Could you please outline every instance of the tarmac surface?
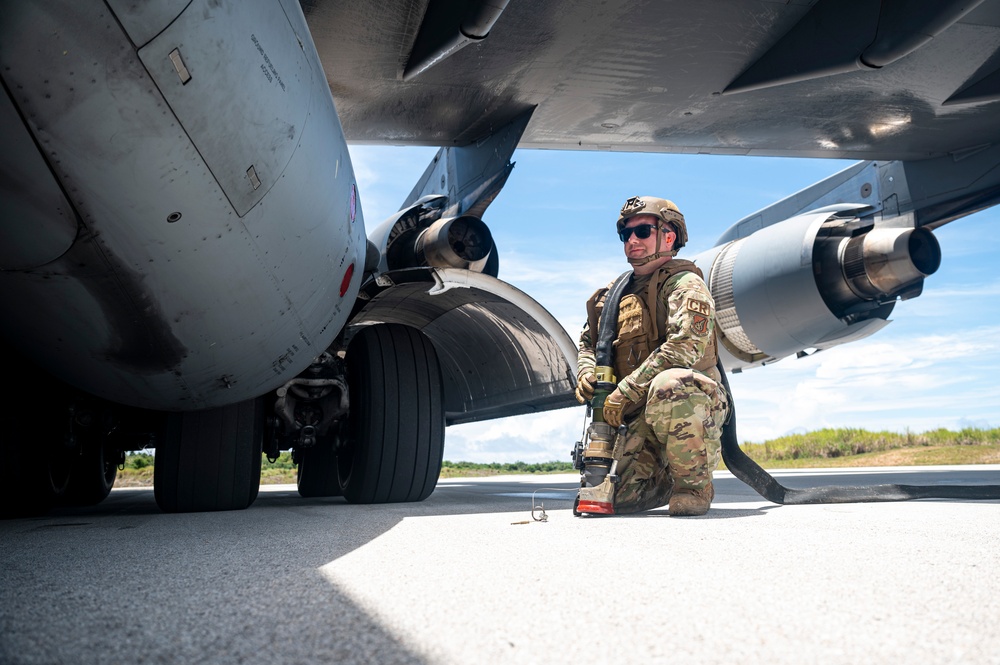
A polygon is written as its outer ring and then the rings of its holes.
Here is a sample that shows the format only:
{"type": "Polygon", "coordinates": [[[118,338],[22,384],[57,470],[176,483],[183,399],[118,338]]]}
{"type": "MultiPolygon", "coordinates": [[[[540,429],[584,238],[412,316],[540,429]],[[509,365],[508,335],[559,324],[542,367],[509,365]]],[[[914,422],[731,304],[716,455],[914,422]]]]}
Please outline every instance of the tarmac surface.
{"type": "MultiPolygon", "coordinates": [[[[933,500],[891,503],[781,506],[769,503],[727,473],[719,473],[712,512],[701,518],[670,518],[663,509],[632,517],[576,518],[570,513],[577,475],[443,480],[427,502],[357,507],[338,499],[301,499],[292,486],[264,486],[256,503],[247,511],[171,515],[159,513],[149,489],[118,489],[99,507],[57,510],[42,518],[0,521],[0,663],[587,663],[604,661],[669,663],[1000,663],[1000,501],[933,500]]],[[[779,472],[774,475],[787,486],[879,484],[1000,484],[1000,465],[779,472]]]]}

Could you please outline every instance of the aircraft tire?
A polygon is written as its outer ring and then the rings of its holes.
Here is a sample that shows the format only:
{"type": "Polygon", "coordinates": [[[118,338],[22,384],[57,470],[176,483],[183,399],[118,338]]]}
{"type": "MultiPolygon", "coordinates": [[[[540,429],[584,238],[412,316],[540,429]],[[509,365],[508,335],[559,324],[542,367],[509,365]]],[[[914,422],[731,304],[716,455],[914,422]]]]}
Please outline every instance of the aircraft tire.
{"type": "Polygon", "coordinates": [[[167,415],[162,438],[157,444],[154,466],[154,497],[161,510],[168,512],[200,512],[245,509],[253,503],[259,492],[264,419],[262,399],[255,399],[224,407],[167,415]]]}
{"type": "Polygon", "coordinates": [[[365,327],[352,341],[347,353],[348,376],[351,399],[349,443],[338,455],[338,468],[345,498],[352,503],[386,503],[422,501],[432,493],[439,477],[443,452],[445,424],[442,375],[436,351],[427,337],[413,328],[395,323],[365,327]]]}
{"type": "MultiPolygon", "coordinates": [[[[64,406],[58,392],[54,402],[57,406],[49,413],[35,400],[24,398],[22,392],[7,396],[2,414],[4,425],[0,430],[0,475],[4,480],[0,485],[0,518],[30,517],[43,515],[53,508],[66,491],[76,450],[64,444],[63,429],[46,429],[40,424],[50,422],[54,413],[60,413],[64,406]]],[[[20,385],[31,385],[30,394],[44,389],[41,383],[30,383],[35,377],[27,374],[20,385]]]]}
{"type": "Polygon", "coordinates": [[[68,505],[83,506],[98,504],[109,495],[117,476],[117,456],[102,442],[95,442],[94,445],[85,446],[81,454],[77,459],[70,476],[69,482],[62,502],[68,505]]]}
{"type": "Polygon", "coordinates": [[[300,496],[308,498],[341,496],[343,492],[339,483],[337,460],[336,454],[329,442],[320,440],[314,447],[296,451],[299,459],[297,473],[297,485],[300,496]]]}
{"type": "Polygon", "coordinates": [[[7,439],[0,446],[2,476],[5,480],[0,490],[0,515],[1,519],[40,516],[52,509],[65,491],[69,478],[69,457],[59,450],[39,456],[21,441],[7,439]]]}

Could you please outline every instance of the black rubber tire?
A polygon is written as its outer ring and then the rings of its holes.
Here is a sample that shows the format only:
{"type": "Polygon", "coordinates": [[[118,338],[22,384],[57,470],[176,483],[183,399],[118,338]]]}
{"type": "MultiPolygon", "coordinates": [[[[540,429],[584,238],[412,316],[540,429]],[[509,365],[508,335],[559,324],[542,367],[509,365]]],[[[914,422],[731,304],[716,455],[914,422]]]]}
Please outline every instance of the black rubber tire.
{"type": "Polygon", "coordinates": [[[117,476],[118,456],[102,442],[95,441],[89,445],[85,444],[82,453],[77,459],[69,479],[69,484],[63,497],[62,502],[68,505],[83,506],[98,504],[109,495],[117,476]]]}
{"type": "Polygon", "coordinates": [[[300,496],[308,498],[342,496],[342,491],[338,475],[337,457],[332,445],[328,442],[319,441],[313,448],[298,450],[296,454],[299,459],[297,473],[297,485],[300,496]]]}
{"type": "Polygon", "coordinates": [[[14,353],[11,360],[10,384],[18,387],[14,393],[8,393],[0,406],[0,419],[4,424],[0,431],[0,504],[0,518],[12,518],[45,515],[60,500],[68,486],[76,450],[65,445],[65,432],[60,426],[50,430],[53,422],[61,423],[66,411],[66,393],[58,382],[46,383],[46,378],[14,353]],[[33,396],[48,393],[49,399],[43,403],[33,396]]]}
{"type": "Polygon", "coordinates": [[[263,436],[263,399],[256,399],[221,408],[167,415],[163,435],[157,443],[154,467],[154,496],[159,507],[166,512],[200,512],[245,509],[253,503],[259,490],[263,436]]]}
{"type": "Polygon", "coordinates": [[[0,437],[0,474],[5,480],[0,486],[0,519],[30,517],[43,515],[53,508],[63,495],[69,481],[71,460],[67,452],[57,447],[48,451],[42,448],[32,447],[27,443],[28,439],[22,439],[15,425],[0,437]]]}
{"type": "Polygon", "coordinates": [[[442,376],[436,351],[427,337],[415,329],[397,324],[384,324],[365,328],[354,337],[347,352],[347,360],[350,397],[349,442],[338,456],[338,467],[344,495],[350,503],[386,503],[423,501],[433,492],[440,474],[443,451],[445,423],[442,376]]]}

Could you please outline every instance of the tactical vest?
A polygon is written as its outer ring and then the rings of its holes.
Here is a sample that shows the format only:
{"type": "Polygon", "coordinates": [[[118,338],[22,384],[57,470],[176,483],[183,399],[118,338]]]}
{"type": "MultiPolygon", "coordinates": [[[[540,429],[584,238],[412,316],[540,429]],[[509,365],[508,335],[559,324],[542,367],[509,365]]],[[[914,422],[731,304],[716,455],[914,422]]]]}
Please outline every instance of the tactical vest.
{"type": "MultiPolygon", "coordinates": [[[[703,279],[703,274],[693,262],[682,259],[672,259],[652,274],[644,298],[637,294],[627,294],[622,297],[619,309],[617,330],[618,334],[613,344],[615,378],[619,381],[633,372],[657,348],[665,341],[669,312],[660,305],[658,295],[664,283],[674,275],[684,272],[693,272],[703,279]]],[[[604,301],[609,291],[605,288],[595,293],[587,303],[589,329],[595,342],[604,301]]],[[[717,341],[714,333],[704,355],[691,369],[712,375],[717,362],[717,341]]]]}

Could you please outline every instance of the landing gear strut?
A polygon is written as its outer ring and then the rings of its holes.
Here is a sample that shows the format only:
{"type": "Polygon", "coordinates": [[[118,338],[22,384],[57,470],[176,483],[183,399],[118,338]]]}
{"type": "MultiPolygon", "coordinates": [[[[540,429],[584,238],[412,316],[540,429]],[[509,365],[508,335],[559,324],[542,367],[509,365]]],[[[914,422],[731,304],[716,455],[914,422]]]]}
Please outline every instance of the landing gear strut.
{"type": "Polygon", "coordinates": [[[343,496],[351,503],[382,503],[423,501],[436,487],[442,461],[445,421],[443,383],[437,352],[428,338],[415,328],[396,324],[381,324],[360,328],[345,351],[323,353],[310,369],[277,391],[275,437],[269,444],[268,454],[276,457],[281,441],[294,447],[293,458],[298,465],[297,487],[303,497],[343,496]]]}

